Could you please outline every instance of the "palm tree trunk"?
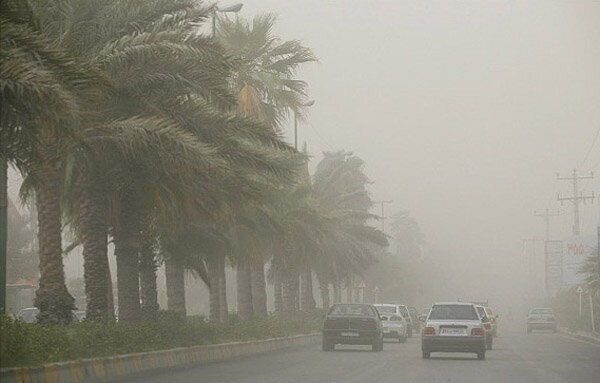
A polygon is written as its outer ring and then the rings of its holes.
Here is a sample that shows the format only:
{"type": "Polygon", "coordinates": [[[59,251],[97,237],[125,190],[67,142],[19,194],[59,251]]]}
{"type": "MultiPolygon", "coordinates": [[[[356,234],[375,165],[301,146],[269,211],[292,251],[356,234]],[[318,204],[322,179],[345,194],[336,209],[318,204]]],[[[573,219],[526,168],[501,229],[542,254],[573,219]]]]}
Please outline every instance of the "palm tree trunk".
{"type": "Polygon", "coordinates": [[[277,315],[281,315],[283,312],[283,285],[281,275],[281,271],[276,269],[274,271],[274,305],[275,311],[277,315]]]}
{"type": "Polygon", "coordinates": [[[114,235],[115,253],[117,264],[117,300],[118,298],[119,321],[123,323],[130,323],[138,321],[141,317],[139,286],[138,247],[132,235],[126,235],[126,233],[120,233],[114,235]]]}
{"type": "Polygon", "coordinates": [[[341,294],[339,282],[335,281],[333,284],[333,297],[334,303],[341,303],[341,294]]]}
{"type": "Polygon", "coordinates": [[[110,319],[114,319],[114,296],[112,278],[110,267],[110,263],[107,269],[107,274],[106,278],[107,282],[107,292],[106,290],[107,298],[107,302],[108,318],[110,319]]]}
{"type": "Polygon", "coordinates": [[[310,309],[309,285],[310,284],[309,279],[308,273],[306,271],[306,266],[303,271],[300,275],[300,285],[301,289],[300,294],[300,309],[303,311],[309,311],[310,309]]]}
{"type": "Polygon", "coordinates": [[[207,264],[209,291],[209,317],[210,321],[215,322],[221,322],[220,296],[220,290],[221,286],[220,282],[219,259],[215,257],[213,257],[207,260],[207,264]]]}
{"type": "Polygon", "coordinates": [[[322,304],[322,308],[327,310],[330,306],[329,288],[329,284],[326,279],[320,278],[319,279],[319,286],[321,294],[322,304]]]}
{"type": "Polygon", "coordinates": [[[293,289],[294,282],[293,278],[286,275],[284,282],[283,280],[282,297],[283,303],[282,312],[288,315],[293,312],[295,308],[294,293],[294,287],[293,289]]]}
{"type": "Polygon", "coordinates": [[[220,317],[220,321],[224,323],[228,322],[228,318],[229,314],[227,298],[227,286],[225,268],[225,256],[220,257],[218,266],[220,267],[218,271],[219,275],[219,297],[220,317]]]}
{"type": "Polygon", "coordinates": [[[166,284],[167,296],[167,304],[168,310],[175,311],[183,316],[187,315],[186,311],[185,288],[184,267],[174,259],[168,258],[165,263],[166,284]]]}
{"type": "Polygon", "coordinates": [[[159,309],[157,289],[157,275],[156,277],[157,266],[154,249],[150,238],[143,236],[140,246],[139,259],[140,294],[141,302],[141,311],[144,319],[155,319],[159,309]]]}
{"type": "Polygon", "coordinates": [[[264,264],[262,260],[254,262],[251,266],[251,278],[252,296],[253,312],[255,316],[263,316],[263,317],[267,315],[267,304],[266,285],[264,269],[264,264]]]}
{"type": "Polygon", "coordinates": [[[108,261],[108,236],[106,220],[106,201],[98,189],[89,184],[88,174],[87,171],[82,180],[83,190],[83,196],[81,201],[79,223],[81,230],[81,237],[83,248],[85,293],[86,293],[86,319],[92,321],[104,321],[113,316],[111,305],[107,291],[112,290],[112,286],[109,280],[110,273],[108,261]]]}
{"type": "Polygon", "coordinates": [[[289,314],[298,310],[299,300],[298,301],[299,289],[299,278],[298,274],[296,270],[286,270],[285,279],[283,283],[283,302],[284,312],[289,314]]]}
{"type": "Polygon", "coordinates": [[[35,303],[39,310],[38,322],[49,324],[60,323],[69,323],[72,319],[72,312],[74,308],[74,299],[66,289],[62,255],[61,232],[60,181],[58,169],[51,163],[46,165],[45,173],[35,186],[38,223],[39,266],[40,272],[39,288],[36,292],[35,303]]]}
{"type": "Polygon", "coordinates": [[[239,260],[237,267],[236,277],[237,287],[237,309],[239,316],[243,319],[248,319],[252,318],[253,314],[251,272],[249,264],[247,260],[239,260]]]}
{"type": "Polygon", "coordinates": [[[294,302],[294,311],[299,311],[300,307],[300,282],[299,273],[295,271],[292,281],[293,296],[294,302]]]}

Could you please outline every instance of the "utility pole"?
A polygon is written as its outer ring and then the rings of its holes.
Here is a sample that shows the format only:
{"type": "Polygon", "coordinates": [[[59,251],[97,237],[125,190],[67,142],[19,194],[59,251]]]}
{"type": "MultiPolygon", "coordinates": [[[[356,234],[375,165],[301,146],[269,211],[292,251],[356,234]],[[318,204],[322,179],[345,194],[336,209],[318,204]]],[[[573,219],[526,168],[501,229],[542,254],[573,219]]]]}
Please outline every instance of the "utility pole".
{"type": "Polygon", "coordinates": [[[547,207],[546,209],[542,211],[537,211],[539,210],[534,211],[534,216],[540,217],[544,217],[545,225],[546,241],[550,241],[550,217],[554,217],[559,216],[561,215],[560,211],[556,210],[557,211],[550,211],[547,207]]]}
{"type": "Polygon", "coordinates": [[[385,216],[384,207],[385,204],[389,204],[393,203],[393,200],[384,200],[380,201],[374,201],[374,203],[380,203],[381,205],[381,229],[384,234],[385,234],[385,220],[387,217],[385,216]]]}
{"type": "Polygon", "coordinates": [[[594,179],[592,171],[589,176],[578,176],[577,169],[573,169],[572,176],[568,177],[561,177],[557,173],[557,180],[563,180],[572,181],[573,189],[573,197],[562,197],[559,193],[558,198],[562,205],[566,201],[572,202],[574,211],[573,235],[580,236],[580,227],[579,206],[580,202],[586,203],[589,199],[592,203],[595,197],[593,191],[591,195],[583,195],[583,193],[579,191],[579,186],[578,181],[585,179],[594,179]]]}

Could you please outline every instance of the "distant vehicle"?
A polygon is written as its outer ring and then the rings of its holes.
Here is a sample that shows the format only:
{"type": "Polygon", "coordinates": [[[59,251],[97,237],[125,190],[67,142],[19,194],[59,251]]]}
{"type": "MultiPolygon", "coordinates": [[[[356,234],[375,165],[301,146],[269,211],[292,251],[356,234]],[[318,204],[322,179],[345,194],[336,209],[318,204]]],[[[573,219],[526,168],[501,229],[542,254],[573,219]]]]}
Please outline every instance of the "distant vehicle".
{"type": "Polygon", "coordinates": [[[556,333],[557,329],[557,325],[553,309],[549,308],[534,308],[529,311],[527,318],[527,334],[535,330],[550,330],[556,333]]]}
{"type": "Polygon", "coordinates": [[[486,315],[490,320],[492,329],[492,333],[493,337],[497,337],[498,325],[498,315],[495,313],[493,311],[489,306],[485,306],[487,307],[484,307],[486,315]]]}
{"type": "Polygon", "coordinates": [[[380,316],[376,308],[370,304],[334,304],[329,310],[324,320],[323,329],[322,347],[323,351],[333,351],[336,344],[365,345],[371,345],[373,351],[383,351],[383,328],[380,316]]]}
{"type": "Polygon", "coordinates": [[[412,326],[412,331],[418,333],[420,332],[421,328],[421,322],[419,321],[418,314],[416,308],[412,307],[408,307],[409,313],[411,318],[412,326]]]}
{"type": "Polygon", "coordinates": [[[476,353],[479,360],[485,359],[486,349],[486,331],[482,323],[482,318],[479,314],[474,304],[463,302],[451,302],[447,303],[434,303],[431,310],[422,333],[422,358],[429,359],[432,352],[463,352],[476,353]]]}
{"type": "Polygon", "coordinates": [[[25,308],[20,310],[17,315],[17,318],[26,323],[33,323],[36,321],[40,310],[36,307],[32,307],[28,308],[25,308]]]}
{"type": "Polygon", "coordinates": [[[486,332],[486,349],[491,350],[493,346],[493,329],[491,320],[486,312],[485,307],[477,305],[476,308],[481,319],[481,321],[486,332]]]}
{"type": "Polygon", "coordinates": [[[427,309],[423,309],[419,315],[418,318],[420,322],[425,322],[430,312],[430,308],[425,308],[427,309]]]}
{"type": "Polygon", "coordinates": [[[404,319],[407,324],[407,335],[409,338],[412,337],[413,333],[413,329],[414,327],[412,321],[413,323],[408,307],[404,305],[398,305],[404,319]]]}
{"type": "Polygon", "coordinates": [[[407,324],[403,317],[398,305],[392,304],[376,304],[374,305],[379,313],[382,322],[384,338],[391,338],[396,339],[401,343],[406,342],[407,336],[407,324]]]}

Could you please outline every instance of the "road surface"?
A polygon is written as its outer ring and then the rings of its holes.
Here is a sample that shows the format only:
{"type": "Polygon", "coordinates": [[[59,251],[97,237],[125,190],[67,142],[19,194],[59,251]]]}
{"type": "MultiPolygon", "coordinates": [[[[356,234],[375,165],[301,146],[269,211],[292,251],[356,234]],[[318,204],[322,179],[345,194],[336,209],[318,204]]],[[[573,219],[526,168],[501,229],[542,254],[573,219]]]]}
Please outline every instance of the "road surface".
{"type": "Polygon", "coordinates": [[[284,382],[319,383],[360,383],[364,382],[391,383],[433,382],[492,383],[550,383],[554,382],[569,383],[585,383],[600,382],[600,344],[578,340],[562,334],[536,333],[525,335],[524,331],[503,333],[494,342],[494,350],[488,352],[484,361],[477,360],[474,354],[433,353],[431,359],[425,361],[421,356],[419,336],[412,337],[406,344],[386,343],[383,352],[371,352],[369,347],[336,346],[336,352],[322,352],[319,345],[315,345],[182,370],[127,380],[132,383],[148,382],[189,383],[205,382],[218,383],[280,383],[284,382]]]}

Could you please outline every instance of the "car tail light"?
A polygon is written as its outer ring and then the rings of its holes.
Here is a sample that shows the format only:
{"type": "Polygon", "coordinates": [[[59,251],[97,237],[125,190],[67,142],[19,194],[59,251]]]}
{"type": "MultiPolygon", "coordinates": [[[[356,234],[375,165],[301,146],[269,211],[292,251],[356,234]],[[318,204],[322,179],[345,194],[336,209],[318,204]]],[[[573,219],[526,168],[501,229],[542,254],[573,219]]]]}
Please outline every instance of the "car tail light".
{"type": "Polygon", "coordinates": [[[370,320],[366,322],[364,327],[368,330],[375,330],[377,327],[377,322],[374,320],[370,320]]]}
{"type": "Polygon", "coordinates": [[[435,329],[432,327],[425,327],[422,333],[424,335],[435,335],[435,329]]]}
{"type": "Polygon", "coordinates": [[[489,323],[485,323],[483,324],[485,328],[485,329],[490,330],[491,330],[491,324],[489,323]]]}
{"type": "Polygon", "coordinates": [[[484,329],[482,328],[473,328],[471,331],[471,335],[474,336],[484,336],[484,329]]]}
{"type": "Polygon", "coordinates": [[[335,328],[336,321],[328,319],[329,320],[325,320],[324,324],[324,328],[327,329],[331,329],[335,328]]]}

